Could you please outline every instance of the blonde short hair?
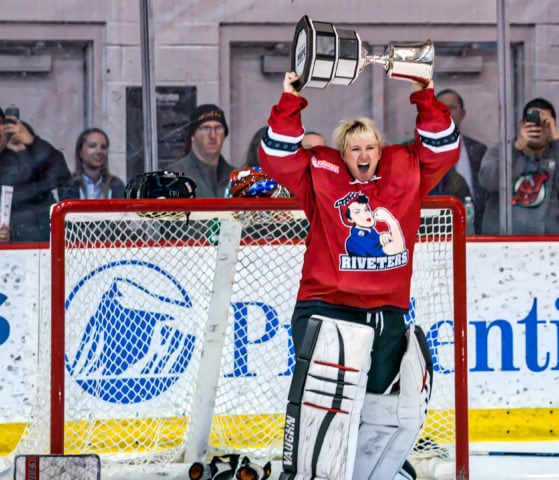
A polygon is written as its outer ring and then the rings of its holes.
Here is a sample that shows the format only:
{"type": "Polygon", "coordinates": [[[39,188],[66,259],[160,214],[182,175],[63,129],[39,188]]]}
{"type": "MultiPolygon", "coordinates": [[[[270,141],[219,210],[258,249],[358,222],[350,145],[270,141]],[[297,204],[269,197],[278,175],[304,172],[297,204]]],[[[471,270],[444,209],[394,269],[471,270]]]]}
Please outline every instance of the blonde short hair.
{"type": "Polygon", "coordinates": [[[376,124],[372,119],[365,117],[359,117],[361,118],[350,120],[342,120],[340,124],[333,133],[333,142],[341,154],[342,154],[351,140],[355,138],[366,138],[373,137],[378,143],[381,148],[384,144],[383,136],[376,124]]]}

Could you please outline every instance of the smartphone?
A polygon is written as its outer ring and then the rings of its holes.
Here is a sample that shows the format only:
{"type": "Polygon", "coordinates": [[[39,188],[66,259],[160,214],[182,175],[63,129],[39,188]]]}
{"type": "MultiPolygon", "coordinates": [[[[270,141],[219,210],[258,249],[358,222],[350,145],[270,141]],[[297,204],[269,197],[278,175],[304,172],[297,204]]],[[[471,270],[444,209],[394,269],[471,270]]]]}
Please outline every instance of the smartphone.
{"type": "Polygon", "coordinates": [[[534,110],[530,109],[529,111],[528,109],[524,117],[524,121],[527,122],[533,122],[536,126],[540,126],[540,115],[538,110],[534,110]]]}
{"type": "MultiPolygon", "coordinates": [[[[9,107],[4,111],[5,117],[9,116],[16,117],[18,120],[20,117],[20,112],[18,107],[9,107]]],[[[6,118],[6,122],[11,123],[16,123],[12,120],[6,118]]]]}

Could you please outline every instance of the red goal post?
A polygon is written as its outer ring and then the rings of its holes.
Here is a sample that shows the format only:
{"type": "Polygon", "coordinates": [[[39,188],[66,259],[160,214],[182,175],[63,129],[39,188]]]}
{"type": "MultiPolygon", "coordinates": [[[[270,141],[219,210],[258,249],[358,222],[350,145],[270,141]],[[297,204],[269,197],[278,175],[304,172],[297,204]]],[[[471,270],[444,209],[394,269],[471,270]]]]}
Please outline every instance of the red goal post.
{"type": "MultiPolygon", "coordinates": [[[[50,375],[40,366],[51,392],[50,403],[43,393],[32,422],[27,427],[20,450],[46,448],[51,454],[99,454],[102,460],[126,464],[193,462],[213,454],[241,453],[257,460],[277,460],[281,451],[283,411],[294,362],[289,322],[298,285],[307,223],[295,199],[195,199],[73,200],[57,203],[51,215],[51,322],[41,321],[42,335],[50,335],[50,350],[39,358],[50,366],[50,375]]],[[[423,326],[431,345],[435,363],[435,383],[428,418],[415,449],[416,460],[437,457],[456,466],[456,478],[468,479],[468,421],[466,315],[465,218],[461,202],[450,197],[429,197],[422,206],[422,223],[415,248],[410,319],[423,326]]]]}

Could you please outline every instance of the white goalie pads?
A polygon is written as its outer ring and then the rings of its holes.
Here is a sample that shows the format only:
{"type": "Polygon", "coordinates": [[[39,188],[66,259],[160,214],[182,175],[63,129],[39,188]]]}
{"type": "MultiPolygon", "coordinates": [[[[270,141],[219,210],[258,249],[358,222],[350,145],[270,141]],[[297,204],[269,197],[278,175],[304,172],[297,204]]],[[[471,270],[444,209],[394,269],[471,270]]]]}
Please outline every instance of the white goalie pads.
{"type": "Polygon", "coordinates": [[[297,361],[296,372],[306,371],[304,378],[293,379],[286,419],[286,434],[284,440],[283,466],[289,477],[298,480],[313,479],[345,480],[351,478],[354,462],[361,408],[364,400],[374,332],[372,328],[365,325],[318,316],[314,316],[309,320],[318,332],[309,343],[307,335],[297,361]]]}
{"type": "Polygon", "coordinates": [[[407,349],[402,359],[400,371],[400,387],[398,413],[400,420],[404,426],[409,426],[414,428],[418,423],[420,429],[423,424],[427,411],[428,404],[431,396],[433,376],[432,362],[426,339],[421,329],[412,324],[409,328],[407,334],[408,338],[407,349]]]}
{"type": "Polygon", "coordinates": [[[425,338],[420,329],[414,330],[413,324],[408,331],[408,342],[406,351],[402,359],[400,373],[400,393],[384,394],[367,394],[364,403],[359,431],[356,462],[352,480],[379,480],[399,478],[412,478],[400,469],[411,449],[424,422],[430,397],[432,380],[432,366],[425,338]]]}

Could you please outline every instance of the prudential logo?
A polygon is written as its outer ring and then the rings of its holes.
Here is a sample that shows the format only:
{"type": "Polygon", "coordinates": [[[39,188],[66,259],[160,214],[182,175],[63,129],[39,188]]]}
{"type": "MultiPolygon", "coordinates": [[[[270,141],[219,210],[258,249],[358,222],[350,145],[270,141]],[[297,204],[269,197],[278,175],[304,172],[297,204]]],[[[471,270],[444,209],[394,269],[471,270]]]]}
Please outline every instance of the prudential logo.
{"type": "Polygon", "coordinates": [[[184,331],[192,305],[189,296],[173,277],[154,264],[131,260],[122,260],[101,266],[77,281],[66,302],[66,338],[75,343],[67,343],[65,359],[67,370],[84,391],[108,402],[120,404],[141,403],[159,395],[171,387],[184,372],[190,361],[194,350],[195,336],[184,331]],[[69,336],[69,329],[76,333],[69,336]]]}

